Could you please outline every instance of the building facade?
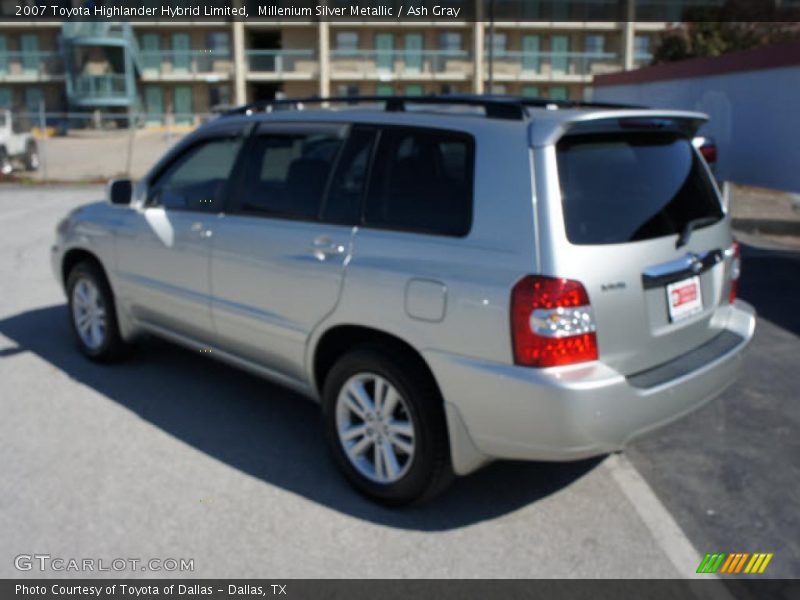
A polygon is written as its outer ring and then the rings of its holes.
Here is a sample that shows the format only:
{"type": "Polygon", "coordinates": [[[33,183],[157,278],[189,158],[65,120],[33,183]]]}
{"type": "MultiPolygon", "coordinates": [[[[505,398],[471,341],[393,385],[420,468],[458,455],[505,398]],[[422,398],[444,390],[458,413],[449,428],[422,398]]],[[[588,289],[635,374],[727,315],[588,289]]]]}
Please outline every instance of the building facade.
{"type": "MultiPolygon", "coordinates": [[[[609,16],[620,14],[617,0],[539,2],[547,10],[532,16],[552,19],[496,22],[492,36],[487,22],[243,21],[70,22],[0,22],[0,106],[35,112],[43,105],[48,112],[71,111],[142,112],[153,126],[168,120],[189,124],[218,106],[284,96],[498,93],[568,99],[584,99],[594,75],[631,69],[649,62],[656,35],[666,27],[666,21],[575,20],[591,6],[593,18],[605,5],[609,16]]],[[[627,0],[625,16],[636,17],[635,0],[627,0]]],[[[2,0],[0,10],[7,14],[17,2],[2,0]]]]}

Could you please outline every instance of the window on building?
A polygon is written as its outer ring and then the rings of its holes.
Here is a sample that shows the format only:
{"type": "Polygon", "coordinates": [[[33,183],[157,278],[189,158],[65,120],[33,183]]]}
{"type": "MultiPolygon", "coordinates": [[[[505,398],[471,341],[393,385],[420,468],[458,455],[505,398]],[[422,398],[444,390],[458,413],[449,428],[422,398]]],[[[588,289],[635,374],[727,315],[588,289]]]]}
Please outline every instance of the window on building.
{"type": "Polygon", "coordinates": [[[358,50],[359,46],[359,37],[357,32],[341,31],[336,33],[335,40],[335,49],[340,52],[354,52],[358,50]]]}
{"type": "Polygon", "coordinates": [[[220,85],[213,85],[209,86],[209,107],[212,108],[216,106],[223,106],[231,104],[231,89],[229,85],[222,84],[220,85]]]}
{"type": "Polygon", "coordinates": [[[593,54],[597,54],[605,52],[605,37],[601,35],[587,35],[584,40],[584,46],[585,52],[593,54]]]}
{"type": "Polygon", "coordinates": [[[219,32],[210,32],[208,35],[208,49],[213,57],[218,58],[227,58],[231,56],[231,49],[230,36],[228,32],[221,31],[219,32]]]}
{"type": "Polygon", "coordinates": [[[439,46],[442,51],[451,52],[462,51],[462,34],[459,32],[445,31],[439,33],[439,46]]]}
{"type": "Polygon", "coordinates": [[[496,32],[491,36],[487,30],[485,37],[485,46],[488,52],[491,43],[492,44],[494,53],[498,55],[505,53],[507,46],[507,35],[504,33],[500,33],[496,32]]]}
{"type": "Polygon", "coordinates": [[[154,206],[162,206],[167,209],[212,212],[220,210],[224,201],[224,192],[242,142],[241,137],[227,137],[211,139],[201,142],[188,149],[164,172],[155,181],[148,196],[148,204],[154,206]]]}
{"type": "Polygon", "coordinates": [[[249,148],[239,208],[242,212],[260,214],[267,216],[316,220],[320,210],[323,195],[334,160],[342,143],[342,138],[334,133],[323,132],[315,133],[287,133],[265,132],[257,136],[249,148]]]}
{"type": "Polygon", "coordinates": [[[457,132],[399,128],[388,128],[382,132],[369,191],[365,214],[365,222],[372,226],[444,235],[463,236],[468,232],[471,220],[473,180],[474,142],[470,136],[457,132]]]}
{"type": "Polygon", "coordinates": [[[548,91],[548,98],[555,100],[568,100],[569,96],[567,88],[563,86],[551,86],[548,91]]]}
{"type": "Polygon", "coordinates": [[[359,88],[358,84],[339,84],[336,89],[338,96],[352,97],[356,97],[360,95],[359,88]]]}

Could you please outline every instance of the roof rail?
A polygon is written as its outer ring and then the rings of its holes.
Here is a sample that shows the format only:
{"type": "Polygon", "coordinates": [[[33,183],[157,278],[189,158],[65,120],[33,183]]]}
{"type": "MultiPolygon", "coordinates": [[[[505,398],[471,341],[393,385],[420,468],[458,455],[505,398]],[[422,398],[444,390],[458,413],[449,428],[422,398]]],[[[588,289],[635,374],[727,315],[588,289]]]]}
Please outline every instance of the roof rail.
{"type": "Polygon", "coordinates": [[[259,101],[243,105],[222,114],[227,115],[235,115],[246,114],[262,110],[267,112],[283,108],[302,110],[305,104],[341,103],[349,104],[382,103],[387,112],[405,112],[407,104],[424,105],[457,105],[483,107],[487,118],[493,118],[515,120],[523,120],[528,116],[525,107],[512,97],[500,97],[473,95],[448,95],[432,96],[348,96],[285,98],[259,101]]]}
{"type": "Polygon", "coordinates": [[[344,103],[352,105],[370,103],[381,103],[387,112],[404,112],[407,105],[453,105],[483,107],[486,117],[510,120],[525,120],[528,116],[527,107],[537,107],[554,109],[565,108],[643,108],[631,105],[550,99],[546,98],[493,95],[430,95],[428,96],[348,96],[284,98],[252,102],[224,112],[221,116],[228,116],[248,114],[259,111],[270,112],[276,110],[303,110],[306,104],[344,103]]]}

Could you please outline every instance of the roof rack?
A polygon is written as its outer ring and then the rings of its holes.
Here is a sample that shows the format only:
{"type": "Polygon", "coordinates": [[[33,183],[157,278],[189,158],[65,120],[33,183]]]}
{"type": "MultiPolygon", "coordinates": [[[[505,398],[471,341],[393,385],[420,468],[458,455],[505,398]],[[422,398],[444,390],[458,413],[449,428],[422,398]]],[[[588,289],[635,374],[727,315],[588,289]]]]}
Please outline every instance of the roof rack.
{"type": "Polygon", "coordinates": [[[351,105],[373,103],[384,104],[384,110],[388,112],[404,112],[407,105],[438,105],[483,107],[487,118],[514,120],[525,120],[528,116],[527,107],[535,107],[555,109],[592,107],[603,108],[641,108],[630,105],[550,99],[544,98],[495,95],[431,95],[427,96],[348,96],[284,98],[252,102],[224,112],[222,116],[246,115],[259,111],[270,112],[276,110],[303,110],[306,104],[342,103],[351,105]]]}

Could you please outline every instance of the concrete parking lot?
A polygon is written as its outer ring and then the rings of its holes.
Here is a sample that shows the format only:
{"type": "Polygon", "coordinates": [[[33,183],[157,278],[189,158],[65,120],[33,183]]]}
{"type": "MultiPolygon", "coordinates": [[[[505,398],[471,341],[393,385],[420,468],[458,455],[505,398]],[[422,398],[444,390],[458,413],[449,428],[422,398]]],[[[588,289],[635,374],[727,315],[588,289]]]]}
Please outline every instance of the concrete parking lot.
{"type": "Polygon", "coordinates": [[[0,437],[4,459],[0,463],[0,577],[63,576],[64,573],[17,572],[12,559],[21,553],[44,553],[66,558],[194,558],[194,577],[690,577],[705,552],[775,552],[768,575],[800,578],[800,528],[796,508],[800,490],[800,374],[796,367],[800,344],[797,305],[800,294],[800,252],[746,247],[742,292],[761,312],[758,334],[742,377],[734,388],[705,409],[636,443],[626,455],[566,464],[497,463],[463,480],[430,504],[405,510],[386,510],[363,500],[345,484],[326,455],[316,406],[283,389],[175,346],[155,341],[143,343],[127,362],[99,367],[78,356],[70,336],[63,296],[50,272],[47,254],[56,222],[69,208],[102,195],[101,187],[0,187],[0,437]]]}

